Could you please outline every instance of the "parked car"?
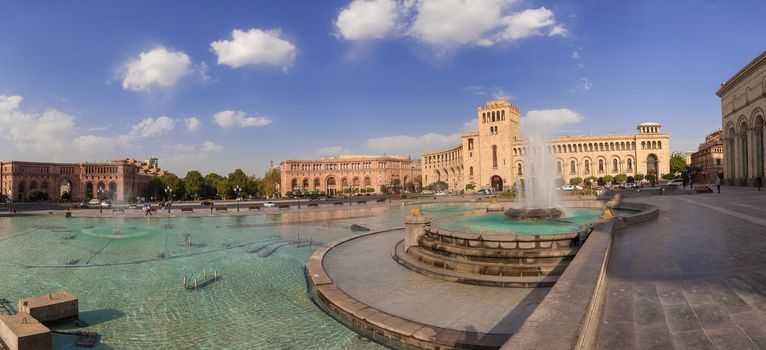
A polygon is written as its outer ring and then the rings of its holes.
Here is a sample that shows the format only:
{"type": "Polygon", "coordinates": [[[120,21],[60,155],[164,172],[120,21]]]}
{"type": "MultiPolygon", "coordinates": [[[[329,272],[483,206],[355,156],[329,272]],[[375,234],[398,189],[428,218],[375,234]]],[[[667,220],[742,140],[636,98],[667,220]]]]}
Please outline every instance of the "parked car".
{"type": "Polygon", "coordinates": [[[638,186],[638,184],[634,183],[626,183],[625,186],[626,190],[628,188],[637,188],[638,186]]]}
{"type": "Polygon", "coordinates": [[[212,206],[214,203],[211,201],[205,200],[200,203],[201,206],[212,206]]]}
{"type": "Polygon", "coordinates": [[[480,195],[487,195],[491,194],[491,190],[485,189],[481,189],[475,192],[477,193],[475,194],[480,195]]]}
{"type": "Polygon", "coordinates": [[[263,207],[270,208],[275,207],[275,203],[271,201],[268,201],[263,204],[263,207]]]}
{"type": "Polygon", "coordinates": [[[87,204],[90,205],[99,205],[101,201],[98,199],[94,198],[94,199],[89,200],[87,204]]]}
{"type": "Polygon", "coordinates": [[[104,201],[100,203],[100,206],[103,208],[111,208],[111,203],[107,202],[108,201],[104,201]]]}
{"type": "Polygon", "coordinates": [[[138,205],[136,204],[130,204],[128,208],[131,210],[138,210],[138,205]]]}

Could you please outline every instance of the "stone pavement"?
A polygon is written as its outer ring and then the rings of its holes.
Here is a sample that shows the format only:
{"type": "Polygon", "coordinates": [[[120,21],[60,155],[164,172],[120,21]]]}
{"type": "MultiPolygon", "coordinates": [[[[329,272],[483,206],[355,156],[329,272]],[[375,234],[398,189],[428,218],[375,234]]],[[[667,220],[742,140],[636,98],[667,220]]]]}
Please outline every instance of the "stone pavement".
{"type": "Polygon", "coordinates": [[[597,345],[598,349],[766,349],[766,191],[758,192],[751,188],[723,187],[721,194],[704,194],[684,196],[656,196],[630,200],[654,204],[660,208],[659,219],[616,232],[612,254],[607,271],[606,298],[599,326],[597,345]]]}
{"type": "Polygon", "coordinates": [[[511,334],[515,332],[547,293],[549,288],[501,288],[468,285],[431,278],[406,269],[392,259],[389,251],[404,235],[403,229],[390,232],[372,235],[348,241],[331,249],[324,258],[323,265],[328,275],[339,288],[358,301],[396,316],[426,324],[460,331],[511,334]]]}

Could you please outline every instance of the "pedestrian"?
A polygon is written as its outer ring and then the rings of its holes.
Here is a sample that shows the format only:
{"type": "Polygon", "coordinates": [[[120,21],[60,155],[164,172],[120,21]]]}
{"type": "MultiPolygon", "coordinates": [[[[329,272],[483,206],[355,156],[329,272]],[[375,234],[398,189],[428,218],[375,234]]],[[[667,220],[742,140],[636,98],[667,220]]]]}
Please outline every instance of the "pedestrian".
{"type": "Polygon", "coordinates": [[[214,209],[214,205],[212,203],[210,206],[210,213],[212,214],[214,209]]]}
{"type": "Polygon", "coordinates": [[[693,185],[693,181],[690,177],[689,180],[689,186],[691,191],[694,191],[693,185]]]}
{"type": "Polygon", "coordinates": [[[761,191],[762,183],[762,177],[758,177],[756,178],[756,182],[758,189],[758,191],[761,191]]]}
{"type": "Polygon", "coordinates": [[[717,189],[717,193],[721,194],[720,193],[721,184],[721,180],[719,176],[716,177],[716,182],[715,182],[717,189]]]}
{"type": "Polygon", "coordinates": [[[145,216],[152,216],[153,214],[151,212],[151,205],[149,204],[147,204],[144,206],[145,210],[145,216]]]}

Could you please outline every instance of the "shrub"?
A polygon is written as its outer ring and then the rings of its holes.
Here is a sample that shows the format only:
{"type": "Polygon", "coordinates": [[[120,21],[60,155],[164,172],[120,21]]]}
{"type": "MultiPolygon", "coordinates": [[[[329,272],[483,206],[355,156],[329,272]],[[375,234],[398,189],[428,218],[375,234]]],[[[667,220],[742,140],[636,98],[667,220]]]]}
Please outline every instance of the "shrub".
{"type": "Polygon", "coordinates": [[[475,189],[475,185],[472,183],[470,183],[465,185],[465,190],[469,190],[467,191],[473,190],[475,189]]]}
{"type": "Polygon", "coordinates": [[[619,174],[614,177],[614,181],[618,182],[619,183],[625,183],[627,180],[627,175],[625,174],[619,174]]]}
{"type": "Polygon", "coordinates": [[[649,174],[647,175],[646,175],[644,179],[648,181],[655,181],[657,177],[655,177],[657,176],[653,174],[649,174]]]}
{"type": "Polygon", "coordinates": [[[586,184],[589,185],[592,183],[597,185],[599,181],[598,182],[598,178],[594,176],[591,176],[586,178],[582,181],[586,184]]]}
{"type": "Polygon", "coordinates": [[[634,177],[636,181],[641,181],[645,179],[645,175],[643,174],[638,174],[634,177]]]}
{"type": "Polygon", "coordinates": [[[500,198],[505,199],[512,199],[516,197],[516,193],[511,191],[504,191],[506,192],[501,192],[499,195],[500,198]]]}
{"type": "Polygon", "coordinates": [[[570,178],[569,184],[572,185],[578,185],[582,184],[583,180],[583,179],[579,177],[575,177],[571,179],[570,178]]]}
{"type": "Polygon", "coordinates": [[[28,197],[30,201],[44,201],[48,199],[48,193],[42,190],[38,189],[32,189],[34,190],[30,190],[28,197]]]}
{"type": "Polygon", "coordinates": [[[606,184],[610,184],[613,183],[614,179],[614,177],[610,175],[605,175],[602,179],[606,184]]]}

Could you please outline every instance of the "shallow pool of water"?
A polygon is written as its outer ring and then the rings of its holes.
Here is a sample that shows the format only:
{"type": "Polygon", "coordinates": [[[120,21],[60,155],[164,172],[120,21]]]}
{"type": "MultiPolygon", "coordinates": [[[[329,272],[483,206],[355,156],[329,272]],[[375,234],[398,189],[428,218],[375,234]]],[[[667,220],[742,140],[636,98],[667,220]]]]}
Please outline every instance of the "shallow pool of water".
{"type": "Polygon", "coordinates": [[[552,219],[540,221],[519,221],[510,219],[505,216],[503,212],[492,212],[481,215],[462,217],[446,218],[438,221],[436,225],[440,228],[450,231],[471,233],[488,234],[506,234],[529,235],[554,234],[567,233],[576,231],[584,224],[598,218],[601,214],[601,210],[595,209],[565,209],[564,215],[558,219],[552,219]]]}
{"type": "MultiPolygon", "coordinates": [[[[91,324],[90,331],[101,333],[101,343],[96,349],[379,349],[384,348],[357,335],[324,313],[313,304],[306,291],[304,268],[309,257],[322,244],[353,234],[349,227],[353,224],[365,225],[373,230],[402,226],[403,219],[411,207],[393,207],[306,213],[202,218],[95,218],[21,217],[0,219],[0,297],[15,302],[20,298],[66,290],[79,298],[81,318],[91,324]],[[185,291],[183,284],[184,276],[189,281],[215,272],[222,276],[221,280],[200,291],[185,291]],[[329,220],[348,214],[352,219],[329,220]]],[[[54,349],[76,349],[74,337],[54,335],[54,349]]],[[[60,325],[56,329],[73,330],[72,325],[60,325]]]]}

